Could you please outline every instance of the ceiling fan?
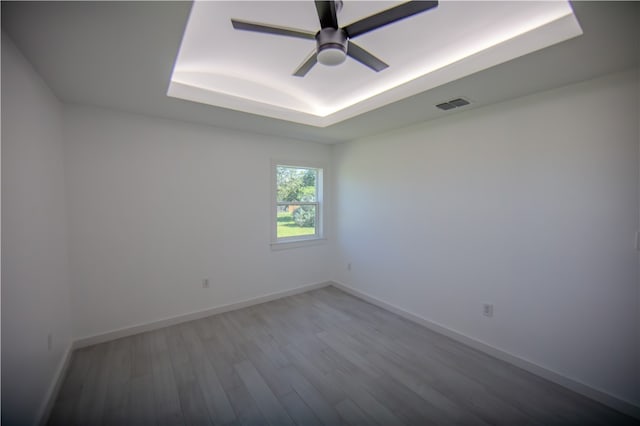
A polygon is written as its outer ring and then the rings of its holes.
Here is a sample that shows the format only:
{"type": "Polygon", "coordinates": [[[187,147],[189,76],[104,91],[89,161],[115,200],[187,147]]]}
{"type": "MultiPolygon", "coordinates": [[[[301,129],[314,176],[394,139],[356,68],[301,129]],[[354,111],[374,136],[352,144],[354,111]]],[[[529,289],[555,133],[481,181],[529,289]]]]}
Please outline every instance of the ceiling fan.
{"type": "Polygon", "coordinates": [[[293,76],[304,77],[317,62],[326,65],[338,65],[345,61],[347,55],[377,72],[387,68],[387,64],[353,42],[352,39],[366,33],[400,20],[434,8],[438,6],[438,1],[425,1],[419,0],[409,1],[354,22],[343,27],[338,27],[337,14],[342,6],[342,0],[331,0],[327,1],[315,0],[315,4],[322,29],[315,33],[309,31],[260,23],[231,19],[232,24],[235,29],[316,40],[316,47],[295,71],[293,76]]]}

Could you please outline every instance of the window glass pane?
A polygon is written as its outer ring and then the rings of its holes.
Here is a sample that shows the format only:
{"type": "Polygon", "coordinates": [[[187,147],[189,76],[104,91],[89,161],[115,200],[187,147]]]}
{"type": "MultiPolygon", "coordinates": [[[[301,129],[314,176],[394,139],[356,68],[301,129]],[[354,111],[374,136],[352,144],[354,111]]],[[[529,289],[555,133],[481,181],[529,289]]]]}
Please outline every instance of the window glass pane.
{"type": "Polygon", "coordinates": [[[287,204],[277,206],[277,238],[304,236],[316,235],[316,205],[287,204]]]}
{"type": "Polygon", "coordinates": [[[277,166],[277,202],[317,202],[317,177],[318,173],[317,169],[311,168],[290,167],[284,166],[277,166]]]}

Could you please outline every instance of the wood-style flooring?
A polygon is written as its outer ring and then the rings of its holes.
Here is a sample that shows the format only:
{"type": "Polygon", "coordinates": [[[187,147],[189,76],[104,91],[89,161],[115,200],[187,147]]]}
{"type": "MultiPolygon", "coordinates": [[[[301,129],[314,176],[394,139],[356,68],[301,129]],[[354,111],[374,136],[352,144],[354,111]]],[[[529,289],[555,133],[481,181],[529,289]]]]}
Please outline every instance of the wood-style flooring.
{"type": "Polygon", "coordinates": [[[633,419],[534,375],[475,350],[331,287],[327,287],[275,301],[101,344],[75,351],[48,423],[54,425],[187,425],[230,424],[273,425],[397,425],[590,425],[635,424],[633,419]]]}

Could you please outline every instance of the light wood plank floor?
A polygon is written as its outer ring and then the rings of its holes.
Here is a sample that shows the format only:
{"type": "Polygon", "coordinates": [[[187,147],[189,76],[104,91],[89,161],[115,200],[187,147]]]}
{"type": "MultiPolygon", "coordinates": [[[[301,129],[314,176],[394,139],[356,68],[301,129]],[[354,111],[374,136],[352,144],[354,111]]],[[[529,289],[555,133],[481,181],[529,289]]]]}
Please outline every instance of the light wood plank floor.
{"type": "Polygon", "coordinates": [[[67,374],[49,420],[52,425],[148,424],[187,425],[228,424],[279,425],[404,424],[408,425],[453,424],[476,425],[611,425],[636,424],[633,419],[536,376],[484,354],[331,287],[321,289],[267,303],[101,344],[75,351],[67,374]]]}

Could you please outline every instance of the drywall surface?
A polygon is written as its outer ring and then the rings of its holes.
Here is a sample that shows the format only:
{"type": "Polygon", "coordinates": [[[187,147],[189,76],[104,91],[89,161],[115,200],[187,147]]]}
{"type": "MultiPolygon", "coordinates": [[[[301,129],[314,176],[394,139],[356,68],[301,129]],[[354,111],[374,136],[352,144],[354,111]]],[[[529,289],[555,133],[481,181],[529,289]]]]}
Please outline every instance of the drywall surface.
{"type": "Polygon", "coordinates": [[[614,75],[470,111],[457,111],[442,119],[334,147],[334,167],[336,183],[336,275],[334,279],[409,312],[622,399],[639,404],[639,353],[638,274],[634,238],[638,223],[638,121],[637,71],[614,75]],[[483,303],[494,304],[493,317],[483,316],[483,303]]]}
{"type": "Polygon", "coordinates": [[[2,422],[8,424],[35,424],[43,412],[51,388],[71,342],[70,306],[67,245],[67,224],[64,182],[64,151],[63,147],[61,105],[8,38],[3,33],[2,38],[2,422]],[[53,338],[51,350],[48,349],[48,336],[51,332],[53,338]]]}
{"type": "Polygon", "coordinates": [[[329,243],[278,251],[271,250],[271,160],[312,161],[326,167],[325,179],[330,179],[330,146],[276,138],[87,107],[67,106],[65,110],[66,163],[70,220],[70,248],[74,337],[81,338],[251,299],[300,286],[327,281],[330,275],[329,243]],[[209,289],[201,288],[204,278],[211,280],[209,289]]]}

